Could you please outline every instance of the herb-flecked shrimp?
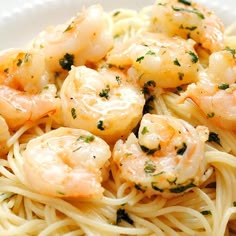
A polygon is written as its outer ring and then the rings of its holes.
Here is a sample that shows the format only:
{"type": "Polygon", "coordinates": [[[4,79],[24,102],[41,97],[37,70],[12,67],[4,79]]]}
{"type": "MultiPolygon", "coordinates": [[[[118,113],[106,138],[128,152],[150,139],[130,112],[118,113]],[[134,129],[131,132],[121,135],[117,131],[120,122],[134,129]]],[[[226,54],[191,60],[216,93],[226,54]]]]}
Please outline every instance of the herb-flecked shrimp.
{"type": "Polygon", "coordinates": [[[65,80],[60,92],[61,102],[61,107],[55,116],[60,122],[66,126],[85,129],[105,139],[107,142],[112,143],[119,139],[128,136],[132,129],[136,127],[142,116],[143,107],[145,102],[144,96],[138,86],[133,83],[127,82],[128,78],[125,74],[118,70],[108,69],[102,69],[98,71],[82,66],[79,67],[73,67],[68,76],[65,80]]]}
{"type": "Polygon", "coordinates": [[[132,133],[125,142],[120,140],[115,145],[113,152],[113,160],[117,165],[120,172],[121,178],[127,181],[132,182],[148,196],[159,194],[165,197],[171,197],[184,192],[201,183],[206,169],[206,163],[204,159],[205,142],[208,137],[208,128],[199,125],[196,129],[183,120],[172,117],[161,115],[145,114],[141,122],[138,134],[138,138],[132,133]]]}
{"type": "Polygon", "coordinates": [[[109,167],[106,164],[111,155],[109,146],[101,139],[84,130],[83,130],[62,127],[51,131],[31,140],[27,143],[25,151],[22,154],[24,159],[23,168],[26,179],[31,187],[38,192],[45,195],[57,197],[93,197],[98,198],[102,197],[103,189],[101,185],[102,179],[101,169],[109,167]]]}
{"type": "Polygon", "coordinates": [[[152,31],[164,33],[170,36],[180,36],[186,39],[191,38],[197,42],[201,46],[211,52],[216,51],[223,49],[224,45],[224,28],[223,24],[219,18],[211,11],[205,8],[198,3],[190,0],[157,0],[153,7],[152,14],[151,27],[152,31]]]}
{"type": "Polygon", "coordinates": [[[170,38],[162,34],[146,32],[134,37],[128,42],[121,43],[116,45],[113,50],[109,52],[107,57],[108,63],[121,67],[131,67],[128,72],[130,76],[136,78],[140,86],[144,86],[147,82],[152,81],[156,84],[157,87],[166,88],[171,88],[197,81],[198,79],[199,60],[194,48],[195,41],[191,40],[187,40],[177,37],[170,38]]]}

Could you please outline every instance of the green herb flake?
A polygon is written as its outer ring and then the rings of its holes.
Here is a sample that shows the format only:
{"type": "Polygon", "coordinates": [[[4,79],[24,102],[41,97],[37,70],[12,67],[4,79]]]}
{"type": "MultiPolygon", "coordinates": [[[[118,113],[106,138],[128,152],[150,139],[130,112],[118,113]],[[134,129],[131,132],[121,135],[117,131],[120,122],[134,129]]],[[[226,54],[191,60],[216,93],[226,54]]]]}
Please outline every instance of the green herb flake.
{"type": "Polygon", "coordinates": [[[77,118],[76,109],[75,108],[71,108],[71,114],[73,119],[76,119],[77,118]]]}
{"type": "Polygon", "coordinates": [[[182,66],[181,65],[176,57],[173,62],[174,64],[174,65],[178,66],[182,66]]]}
{"type": "Polygon", "coordinates": [[[197,26],[192,26],[190,27],[185,27],[185,29],[192,31],[196,30],[197,28],[197,26]]]}
{"type": "Polygon", "coordinates": [[[200,12],[196,9],[191,10],[191,9],[184,8],[180,8],[175,6],[172,6],[172,9],[175,11],[179,11],[191,13],[195,14],[201,19],[205,19],[205,16],[200,12]]]}
{"type": "Polygon", "coordinates": [[[183,155],[187,148],[187,146],[185,142],[183,143],[181,148],[177,150],[177,155],[183,155]]]}
{"type": "Polygon", "coordinates": [[[234,59],[235,57],[236,59],[236,50],[231,48],[227,46],[225,49],[227,51],[231,53],[234,59]]]}
{"type": "Polygon", "coordinates": [[[118,225],[123,220],[132,225],[133,225],[134,221],[130,218],[128,214],[125,210],[126,209],[119,208],[116,213],[116,224],[118,225]]]}
{"type": "Polygon", "coordinates": [[[81,140],[87,143],[93,142],[95,140],[95,136],[93,135],[83,135],[81,136],[76,140],[79,141],[81,140]]]}
{"type": "Polygon", "coordinates": [[[138,57],[136,60],[136,62],[141,63],[141,62],[144,58],[144,56],[140,56],[142,57],[138,57]]]}
{"type": "Polygon", "coordinates": [[[158,186],[157,188],[157,183],[153,182],[151,183],[152,189],[156,190],[154,191],[162,192],[160,193],[164,192],[164,190],[159,188],[158,186]]]}
{"type": "Polygon", "coordinates": [[[103,97],[107,99],[109,98],[110,86],[108,85],[106,85],[106,88],[102,90],[99,94],[100,97],[103,97]]]}
{"type": "Polygon", "coordinates": [[[144,135],[148,133],[149,133],[149,131],[147,127],[146,126],[142,128],[144,129],[142,129],[141,134],[144,135]]]}
{"type": "Polygon", "coordinates": [[[118,15],[122,12],[119,11],[117,11],[113,13],[113,17],[119,16],[118,15]]]}
{"type": "Polygon", "coordinates": [[[181,193],[185,191],[190,188],[195,187],[196,187],[196,185],[192,183],[191,183],[187,185],[180,185],[174,188],[169,189],[171,193],[181,193]]]}
{"type": "Polygon", "coordinates": [[[225,83],[221,83],[223,84],[218,85],[218,88],[222,90],[225,90],[229,88],[229,84],[225,83]]]}
{"type": "Polygon", "coordinates": [[[198,57],[194,52],[190,51],[188,53],[191,57],[192,64],[193,62],[194,64],[198,62],[199,58],[198,60],[198,57]]]}
{"type": "Polygon", "coordinates": [[[72,21],[71,24],[70,23],[64,31],[65,32],[66,32],[70,31],[73,27],[74,21],[72,21]]]}
{"type": "Polygon", "coordinates": [[[18,67],[22,65],[23,62],[22,59],[18,59],[17,64],[16,64],[18,67]]]}
{"type": "Polygon", "coordinates": [[[66,53],[59,61],[60,66],[65,70],[69,70],[68,71],[72,68],[71,67],[74,63],[74,55],[72,54],[66,53]]]}
{"type": "Polygon", "coordinates": [[[152,155],[153,154],[157,151],[160,150],[161,146],[160,148],[160,144],[157,148],[153,149],[150,149],[142,145],[140,145],[141,148],[143,152],[144,152],[148,155],[152,155]]]}
{"type": "Polygon", "coordinates": [[[97,128],[100,130],[104,130],[104,128],[105,130],[104,125],[102,120],[99,120],[97,124],[97,128]]]}
{"type": "Polygon", "coordinates": [[[209,132],[209,136],[207,141],[210,142],[214,142],[221,146],[221,142],[218,134],[217,134],[213,132],[209,132]]]}
{"type": "Polygon", "coordinates": [[[191,4],[191,1],[187,0],[178,0],[178,2],[186,5],[191,6],[192,2],[191,4]]]}
{"type": "Polygon", "coordinates": [[[184,73],[178,72],[178,77],[180,81],[183,80],[184,76],[184,73]]]}
{"type": "Polygon", "coordinates": [[[144,55],[153,55],[153,56],[157,54],[153,51],[149,50],[150,51],[146,51],[148,52],[144,55]]]}
{"type": "Polygon", "coordinates": [[[155,172],[156,171],[156,167],[155,163],[151,160],[149,160],[145,162],[144,166],[144,170],[146,174],[151,174],[155,172]]]}
{"type": "Polygon", "coordinates": [[[135,184],[135,186],[134,187],[138,190],[144,193],[145,192],[145,188],[144,190],[140,184],[135,184]]]}
{"type": "Polygon", "coordinates": [[[31,54],[29,53],[25,53],[24,58],[24,63],[27,63],[29,60],[31,56],[31,54]]]}
{"type": "Polygon", "coordinates": [[[213,118],[215,115],[215,113],[213,112],[209,113],[207,115],[208,118],[213,118]]]}
{"type": "Polygon", "coordinates": [[[121,80],[120,76],[116,76],[116,80],[119,86],[121,84],[121,80]]]}
{"type": "Polygon", "coordinates": [[[203,215],[212,215],[211,211],[209,210],[206,210],[199,212],[203,215]]]}

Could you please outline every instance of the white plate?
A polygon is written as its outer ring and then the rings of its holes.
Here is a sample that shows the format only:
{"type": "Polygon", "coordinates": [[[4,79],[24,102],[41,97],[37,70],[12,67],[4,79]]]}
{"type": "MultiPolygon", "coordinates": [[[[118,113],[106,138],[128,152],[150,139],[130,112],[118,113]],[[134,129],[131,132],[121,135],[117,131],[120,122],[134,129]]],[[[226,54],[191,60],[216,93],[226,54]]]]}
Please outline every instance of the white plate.
{"type": "MultiPolygon", "coordinates": [[[[126,8],[139,9],[144,6],[154,3],[154,0],[81,0],[33,0],[29,1],[10,0],[1,2],[0,27],[0,50],[12,47],[22,47],[48,25],[63,23],[77,13],[84,6],[88,6],[92,4],[99,3],[108,11],[115,8],[126,8]]],[[[200,0],[196,0],[211,9],[215,11],[216,13],[223,21],[226,26],[236,20],[236,0],[216,0],[212,1],[200,0]]]]}

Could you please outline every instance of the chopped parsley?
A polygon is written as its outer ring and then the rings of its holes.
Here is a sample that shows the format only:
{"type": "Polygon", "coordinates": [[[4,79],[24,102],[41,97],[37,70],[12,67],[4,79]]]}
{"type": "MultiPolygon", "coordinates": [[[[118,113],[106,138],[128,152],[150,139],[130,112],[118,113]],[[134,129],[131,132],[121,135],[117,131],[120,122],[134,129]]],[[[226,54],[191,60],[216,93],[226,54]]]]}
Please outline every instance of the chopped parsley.
{"type": "Polygon", "coordinates": [[[218,144],[219,145],[221,145],[221,141],[220,140],[219,135],[213,132],[210,132],[209,135],[208,140],[206,141],[210,142],[214,142],[218,144]]]}
{"type": "Polygon", "coordinates": [[[144,170],[146,174],[151,174],[155,172],[156,171],[156,167],[155,163],[151,160],[149,160],[145,162],[144,166],[144,170]]]}
{"type": "Polygon", "coordinates": [[[231,49],[231,48],[227,46],[225,49],[227,51],[231,53],[234,59],[235,57],[236,59],[236,50],[235,49],[231,49]]]}
{"type": "Polygon", "coordinates": [[[144,190],[140,184],[135,184],[135,186],[134,187],[138,190],[144,193],[145,192],[145,188],[144,190]]]}
{"type": "Polygon", "coordinates": [[[144,152],[148,155],[151,155],[157,151],[160,150],[161,146],[160,148],[160,144],[157,148],[151,149],[150,149],[142,145],[140,145],[141,148],[143,152],[144,152]]]}
{"type": "Polygon", "coordinates": [[[76,119],[77,118],[76,109],[75,108],[71,108],[71,114],[73,119],[76,119]]]}
{"type": "Polygon", "coordinates": [[[223,84],[218,85],[218,88],[222,90],[225,90],[229,88],[229,84],[225,83],[221,83],[223,84]]]}
{"type": "Polygon", "coordinates": [[[17,64],[16,64],[18,67],[22,65],[23,62],[22,59],[18,59],[17,64]]]}
{"type": "Polygon", "coordinates": [[[183,80],[184,76],[184,73],[178,72],[178,76],[179,80],[183,80]]]}
{"type": "Polygon", "coordinates": [[[164,192],[164,190],[159,188],[159,186],[158,188],[155,182],[152,182],[151,185],[152,187],[155,191],[164,192]]]}
{"type": "Polygon", "coordinates": [[[181,193],[185,191],[190,188],[195,187],[196,187],[196,185],[192,183],[189,184],[184,186],[185,185],[180,185],[174,188],[169,189],[171,193],[181,193]]]}
{"type": "Polygon", "coordinates": [[[70,31],[73,27],[74,21],[72,21],[71,24],[70,23],[64,31],[65,32],[70,31]]]}
{"type": "Polygon", "coordinates": [[[190,51],[188,53],[191,57],[192,64],[193,62],[194,64],[198,62],[198,57],[194,52],[190,51]]]}
{"type": "Polygon", "coordinates": [[[191,9],[176,7],[177,6],[172,6],[172,9],[175,11],[181,11],[195,14],[201,19],[205,19],[205,16],[200,12],[196,9],[191,10],[191,9]]]}
{"type": "Polygon", "coordinates": [[[156,53],[150,50],[145,54],[148,55],[156,55],[156,53]]]}
{"type": "Polygon", "coordinates": [[[146,126],[142,128],[144,129],[142,129],[141,134],[144,135],[148,133],[149,133],[149,131],[147,127],[146,126]]]}
{"type": "Polygon", "coordinates": [[[69,70],[68,71],[72,68],[71,67],[74,63],[74,55],[72,54],[66,53],[59,61],[60,66],[65,70],[69,70]]]}
{"type": "Polygon", "coordinates": [[[176,57],[173,62],[174,64],[174,65],[178,66],[182,66],[181,65],[176,57]]]}
{"type": "Polygon", "coordinates": [[[113,17],[119,16],[118,15],[122,12],[118,11],[115,11],[117,12],[113,13],[113,17]]]}
{"type": "Polygon", "coordinates": [[[121,80],[120,76],[116,76],[116,80],[119,86],[121,84],[121,80]]]}
{"type": "Polygon", "coordinates": [[[136,60],[136,62],[141,63],[141,62],[144,58],[144,56],[140,56],[142,57],[138,57],[136,60]]]}
{"type": "Polygon", "coordinates": [[[191,6],[191,1],[187,0],[179,0],[177,1],[186,5],[191,6]]]}
{"type": "Polygon", "coordinates": [[[97,128],[101,130],[104,130],[104,128],[105,130],[104,125],[102,120],[99,120],[97,124],[97,128]]]}
{"type": "Polygon", "coordinates": [[[177,151],[178,156],[179,155],[183,155],[187,148],[187,146],[185,142],[181,145],[184,145],[179,149],[177,151]]]}
{"type": "Polygon", "coordinates": [[[209,113],[207,115],[208,118],[213,118],[215,115],[215,113],[213,112],[209,113]]]}
{"type": "Polygon", "coordinates": [[[87,136],[83,135],[81,136],[76,140],[79,141],[81,140],[87,143],[89,143],[95,140],[95,136],[91,135],[85,135],[87,136]]]}
{"type": "Polygon", "coordinates": [[[110,86],[108,85],[106,85],[106,88],[102,90],[99,94],[100,97],[103,97],[107,99],[109,98],[110,86]]]}
{"type": "Polygon", "coordinates": [[[206,210],[199,212],[203,215],[212,215],[211,211],[209,210],[206,210]]]}
{"type": "Polygon", "coordinates": [[[116,213],[116,224],[118,225],[123,220],[132,225],[133,225],[134,221],[130,218],[128,214],[125,210],[126,209],[123,209],[119,208],[116,213]]]}

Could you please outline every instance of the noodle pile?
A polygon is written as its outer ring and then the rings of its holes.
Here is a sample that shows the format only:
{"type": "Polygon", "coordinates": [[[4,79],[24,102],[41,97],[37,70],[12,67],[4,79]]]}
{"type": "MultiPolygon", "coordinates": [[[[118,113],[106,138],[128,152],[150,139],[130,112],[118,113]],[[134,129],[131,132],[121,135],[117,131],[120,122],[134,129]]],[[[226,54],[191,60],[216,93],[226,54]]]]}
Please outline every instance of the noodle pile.
{"type": "MultiPolygon", "coordinates": [[[[56,198],[42,195],[32,190],[26,181],[23,172],[22,165],[24,161],[22,155],[27,143],[30,140],[56,128],[53,120],[49,117],[45,117],[33,123],[24,125],[10,137],[7,144],[11,148],[6,157],[0,159],[0,235],[37,235],[41,236],[52,235],[77,236],[82,235],[114,235],[198,235],[211,235],[218,236],[236,234],[236,190],[235,186],[236,180],[236,133],[232,131],[227,131],[213,125],[195,104],[191,101],[186,99],[184,103],[178,103],[180,94],[170,90],[164,90],[153,100],[154,113],[174,116],[185,120],[194,126],[201,125],[207,126],[211,132],[218,134],[221,143],[208,142],[205,157],[214,172],[200,187],[196,187],[178,197],[167,199],[157,195],[149,198],[131,183],[125,182],[119,178],[118,168],[112,164],[109,179],[101,184],[105,190],[102,199],[56,198]]],[[[151,7],[149,6],[139,12],[122,9],[115,10],[108,15],[112,27],[115,40],[127,40],[133,35],[147,28],[149,23],[151,7]]],[[[235,36],[231,36],[230,28],[225,36],[226,45],[236,49],[235,36]]]]}

